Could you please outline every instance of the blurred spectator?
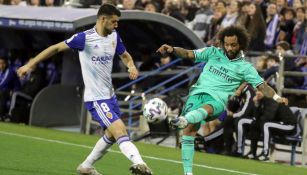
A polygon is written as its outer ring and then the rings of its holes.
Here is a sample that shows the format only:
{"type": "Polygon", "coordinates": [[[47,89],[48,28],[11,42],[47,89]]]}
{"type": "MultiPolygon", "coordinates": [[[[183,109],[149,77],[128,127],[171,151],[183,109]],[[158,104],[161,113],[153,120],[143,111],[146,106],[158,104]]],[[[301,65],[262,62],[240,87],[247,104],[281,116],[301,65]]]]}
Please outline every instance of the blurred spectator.
{"type": "Polygon", "coordinates": [[[284,41],[281,41],[277,43],[276,46],[276,54],[280,54],[284,56],[287,55],[293,55],[293,52],[290,48],[290,44],[288,42],[284,41]]]}
{"type": "Polygon", "coordinates": [[[48,7],[53,7],[54,5],[54,0],[45,0],[45,6],[48,7]]]}
{"type": "Polygon", "coordinates": [[[118,5],[117,0],[101,0],[101,4],[102,4],[106,3],[111,4],[115,6],[117,6],[118,5]]]}
{"type": "Polygon", "coordinates": [[[210,5],[211,9],[215,9],[216,5],[218,1],[219,0],[210,0],[210,5]]]}
{"type": "Polygon", "coordinates": [[[240,2],[239,11],[238,10],[239,16],[237,18],[236,23],[234,24],[239,25],[244,27],[247,17],[248,13],[248,9],[245,7],[249,7],[246,5],[250,2],[242,1],[244,2],[240,2]]]}
{"type": "MultiPolygon", "coordinates": [[[[307,72],[307,57],[301,57],[303,58],[299,58],[296,60],[296,64],[302,71],[303,72],[307,72]]],[[[307,76],[304,76],[304,82],[302,86],[302,90],[303,89],[307,90],[307,76]]]]}
{"type": "Polygon", "coordinates": [[[304,41],[304,35],[306,35],[307,20],[305,17],[305,9],[304,7],[300,7],[296,9],[296,23],[293,30],[293,34],[292,37],[291,42],[293,46],[293,49],[295,53],[299,53],[301,48],[304,41]]]}
{"type": "Polygon", "coordinates": [[[210,0],[200,0],[199,5],[200,5],[200,9],[196,12],[195,17],[191,22],[186,25],[201,39],[204,40],[207,33],[209,29],[209,27],[213,13],[210,7],[210,0]]]}
{"type": "MultiPolygon", "coordinates": [[[[284,59],[285,63],[284,70],[287,71],[296,71],[301,72],[301,70],[295,63],[295,58],[291,57],[288,57],[293,55],[293,51],[290,48],[290,44],[284,41],[280,41],[282,42],[277,43],[276,48],[276,53],[281,55],[284,56],[285,60],[284,59]]],[[[290,88],[299,88],[303,84],[304,78],[305,77],[298,77],[290,76],[286,76],[284,79],[284,86],[290,88]]]]}
{"type": "Polygon", "coordinates": [[[19,91],[15,91],[12,95],[11,103],[10,106],[8,116],[11,122],[22,123],[28,123],[29,115],[29,111],[31,102],[35,96],[46,84],[45,75],[45,71],[36,66],[32,68],[32,72],[25,77],[26,79],[25,83],[22,85],[19,91]]]}
{"type": "Polygon", "coordinates": [[[152,2],[148,2],[145,4],[144,11],[151,12],[158,12],[158,7],[156,3],[152,2]]]}
{"type": "Polygon", "coordinates": [[[264,51],[265,49],[264,41],[265,37],[265,32],[266,28],[264,19],[259,6],[252,3],[249,6],[248,14],[247,19],[245,24],[245,28],[246,28],[250,36],[251,41],[250,42],[249,50],[256,51],[264,51]]]}
{"type": "Polygon", "coordinates": [[[135,8],[138,9],[143,10],[141,9],[145,9],[146,4],[151,3],[156,3],[154,1],[150,0],[136,0],[135,4],[135,8]]]}
{"type": "Polygon", "coordinates": [[[223,137],[225,154],[229,155],[242,156],[243,156],[243,152],[242,147],[244,138],[246,131],[245,129],[243,133],[243,128],[246,123],[250,123],[252,119],[253,103],[252,98],[254,97],[255,93],[253,87],[244,83],[237,89],[236,94],[229,99],[227,107],[227,117],[225,118],[223,126],[224,130],[223,137]],[[236,130],[237,138],[237,147],[236,151],[232,149],[235,144],[235,141],[233,137],[233,134],[236,130]]]}
{"type": "Polygon", "coordinates": [[[277,12],[277,8],[276,4],[272,3],[269,3],[269,4],[267,7],[266,27],[266,33],[265,40],[264,42],[267,49],[272,49],[275,45],[277,34],[278,27],[279,21],[279,17],[277,12]]]}
{"type": "Polygon", "coordinates": [[[7,59],[3,56],[0,56],[0,120],[3,119],[7,111],[7,102],[9,101],[11,93],[15,90],[19,88],[19,81],[15,71],[11,68],[9,67],[7,59]]]}
{"type": "Polygon", "coordinates": [[[27,6],[27,5],[26,1],[20,0],[11,0],[11,5],[25,6],[27,6]]]}
{"type": "Polygon", "coordinates": [[[264,80],[271,86],[275,88],[276,86],[276,73],[278,72],[279,66],[279,60],[278,56],[273,55],[269,55],[266,60],[267,62],[267,68],[265,72],[264,70],[263,76],[264,80]]]}
{"type": "Polygon", "coordinates": [[[266,18],[267,16],[267,11],[266,8],[267,10],[267,5],[268,5],[266,0],[254,0],[254,3],[260,7],[263,17],[266,18]]]}
{"type": "Polygon", "coordinates": [[[294,9],[290,8],[285,8],[282,14],[283,17],[281,21],[280,22],[280,31],[277,40],[280,41],[288,41],[286,42],[291,43],[292,33],[293,29],[295,25],[294,19],[296,15],[294,9]]]}
{"type": "MultiPolygon", "coordinates": [[[[292,0],[292,6],[295,10],[296,9],[300,7],[304,7],[303,6],[302,0],[292,0]]],[[[305,1],[306,3],[306,0],[305,1]]]]}
{"type": "Polygon", "coordinates": [[[231,1],[229,5],[227,5],[227,12],[221,23],[221,29],[227,27],[236,23],[237,22],[237,18],[238,18],[241,6],[241,3],[238,1],[231,1]]]}
{"type": "Polygon", "coordinates": [[[125,10],[134,10],[135,8],[135,6],[136,0],[123,0],[122,3],[122,9],[125,10]]]}
{"type": "Polygon", "coordinates": [[[28,4],[31,6],[40,6],[40,0],[29,0],[28,4]]]}
{"type": "Polygon", "coordinates": [[[181,5],[179,0],[166,0],[164,5],[164,9],[162,11],[163,14],[173,17],[180,21],[184,23],[185,22],[185,18],[184,17],[181,13],[180,8],[181,10],[181,5]]]}
{"type": "Polygon", "coordinates": [[[183,1],[181,11],[182,14],[185,18],[186,23],[191,22],[195,17],[196,13],[199,9],[199,3],[195,0],[191,0],[193,1],[183,1]]]}
{"type": "Polygon", "coordinates": [[[226,7],[226,3],[224,1],[220,0],[218,0],[216,3],[214,10],[216,10],[220,12],[224,15],[225,15],[227,11],[226,7]]]}
{"type": "Polygon", "coordinates": [[[224,1],[219,0],[216,4],[213,12],[213,16],[209,28],[208,36],[206,36],[207,44],[210,45],[214,45],[218,44],[216,40],[216,35],[220,29],[221,27],[221,23],[226,14],[226,3],[224,1]]]}
{"type": "Polygon", "coordinates": [[[264,56],[259,56],[261,57],[257,58],[256,67],[256,69],[261,76],[263,76],[264,71],[267,69],[267,56],[263,55],[264,56]]]}
{"type": "MultiPolygon", "coordinates": [[[[284,57],[291,56],[293,55],[293,51],[291,50],[290,45],[288,42],[284,41],[281,41],[276,44],[276,49],[275,53],[278,55],[280,55],[284,57]]],[[[285,61],[285,70],[293,70],[293,69],[295,66],[295,60],[292,58],[286,58],[285,61]]]]}
{"type": "Polygon", "coordinates": [[[284,8],[288,7],[287,0],[276,0],[275,4],[276,3],[278,13],[283,13],[281,12],[285,9],[284,8]]]}
{"type": "MultiPolygon", "coordinates": [[[[299,52],[301,55],[307,55],[307,28],[306,26],[305,30],[303,38],[304,38],[301,48],[299,52]]],[[[305,15],[307,18],[307,13],[305,15]]]]}
{"type": "Polygon", "coordinates": [[[251,149],[249,153],[248,157],[252,158],[256,158],[257,147],[258,140],[260,139],[260,135],[263,134],[263,150],[261,154],[257,158],[260,160],[264,161],[269,159],[269,148],[270,140],[273,135],[279,135],[283,136],[292,134],[295,128],[296,124],[296,118],[292,112],[289,107],[284,104],[278,103],[274,100],[270,98],[265,97],[261,92],[257,91],[256,95],[253,99],[255,108],[254,109],[253,116],[256,120],[252,122],[251,135],[251,149]]]}
{"type": "Polygon", "coordinates": [[[241,11],[246,14],[247,14],[249,10],[249,6],[251,3],[251,1],[247,0],[243,1],[242,4],[241,11]]]}

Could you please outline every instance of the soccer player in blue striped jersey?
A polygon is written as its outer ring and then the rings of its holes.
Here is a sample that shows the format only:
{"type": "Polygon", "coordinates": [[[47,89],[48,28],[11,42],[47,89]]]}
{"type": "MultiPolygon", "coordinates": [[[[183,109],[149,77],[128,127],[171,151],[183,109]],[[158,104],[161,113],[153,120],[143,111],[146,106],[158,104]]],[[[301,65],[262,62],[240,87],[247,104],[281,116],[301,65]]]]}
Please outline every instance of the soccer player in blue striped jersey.
{"type": "Polygon", "coordinates": [[[221,47],[207,47],[195,50],[189,50],[164,44],[156,51],[162,54],[171,53],[181,58],[185,58],[193,60],[196,62],[205,62],[206,64],[196,83],[191,87],[188,98],[186,102],[181,115],[177,118],[171,119],[170,125],[176,128],[183,129],[182,144],[182,157],[184,172],[185,175],[192,175],[192,167],[194,152],[194,141],[196,133],[199,128],[202,121],[207,122],[216,119],[224,110],[229,96],[234,95],[236,89],[244,82],[248,82],[255,88],[262,92],[267,96],[273,98],[277,101],[282,102],[287,102],[287,100],[278,96],[273,89],[268,86],[258,74],[254,67],[244,59],[243,51],[248,47],[248,36],[244,28],[237,26],[231,26],[223,29],[219,33],[218,38],[221,44],[221,47]]]}
{"type": "Polygon", "coordinates": [[[124,45],[119,35],[115,30],[118,26],[118,22],[121,15],[120,11],[112,5],[108,4],[103,4],[98,11],[96,24],[93,28],[86,31],[75,34],[69,39],[49,47],[40,53],[26,64],[17,70],[18,76],[23,76],[30,71],[33,66],[46,59],[60,52],[70,49],[78,50],[82,73],[85,87],[84,98],[85,104],[87,108],[92,115],[93,119],[99,122],[101,126],[105,129],[105,134],[96,144],[92,151],[85,160],[77,169],[78,174],[86,175],[101,175],[92,165],[101,158],[116,141],[122,153],[133,163],[130,168],[132,174],[145,175],[150,175],[153,173],[142,159],[138,150],[129,138],[124,124],[120,118],[120,112],[117,100],[112,88],[112,83],[111,76],[113,60],[115,53],[119,56],[128,69],[130,79],[136,79],[139,75],[131,56],[126,50],[124,45]]]}

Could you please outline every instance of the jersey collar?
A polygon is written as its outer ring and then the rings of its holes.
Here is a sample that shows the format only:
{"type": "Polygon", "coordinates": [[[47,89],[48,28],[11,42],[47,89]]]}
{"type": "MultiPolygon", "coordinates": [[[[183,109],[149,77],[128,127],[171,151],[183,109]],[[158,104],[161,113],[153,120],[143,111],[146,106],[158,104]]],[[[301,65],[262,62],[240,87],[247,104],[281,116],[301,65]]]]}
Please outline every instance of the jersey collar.
{"type": "Polygon", "coordinates": [[[242,50],[241,50],[238,56],[234,59],[233,59],[229,61],[234,61],[243,60],[245,55],[244,54],[242,50]]]}

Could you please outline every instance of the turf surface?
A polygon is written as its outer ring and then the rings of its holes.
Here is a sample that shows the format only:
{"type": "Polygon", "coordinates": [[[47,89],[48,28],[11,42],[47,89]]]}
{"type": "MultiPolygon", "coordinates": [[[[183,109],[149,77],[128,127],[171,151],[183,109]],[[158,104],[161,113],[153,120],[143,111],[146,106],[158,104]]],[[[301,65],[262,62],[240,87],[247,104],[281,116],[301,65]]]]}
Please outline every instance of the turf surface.
{"type": "MultiPolygon", "coordinates": [[[[0,123],[0,175],[65,175],[76,174],[75,170],[79,163],[82,162],[98,139],[98,136],[91,136],[73,133],[58,131],[42,128],[31,127],[20,125],[0,123]]],[[[254,174],[263,175],[307,175],[307,169],[303,168],[271,163],[255,161],[210,154],[196,152],[195,156],[194,175],[230,175],[241,174],[250,175],[254,174]]],[[[180,161],[180,150],[176,149],[140,143],[136,143],[137,146],[144,159],[154,172],[155,175],[182,175],[182,167],[180,161]]],[[[96,163],[95,167],[105,175],[130,175],[128,169],[131,164],[119,151],[117,145],[114,145],[109,153],[101,160],[96,163]]]]}

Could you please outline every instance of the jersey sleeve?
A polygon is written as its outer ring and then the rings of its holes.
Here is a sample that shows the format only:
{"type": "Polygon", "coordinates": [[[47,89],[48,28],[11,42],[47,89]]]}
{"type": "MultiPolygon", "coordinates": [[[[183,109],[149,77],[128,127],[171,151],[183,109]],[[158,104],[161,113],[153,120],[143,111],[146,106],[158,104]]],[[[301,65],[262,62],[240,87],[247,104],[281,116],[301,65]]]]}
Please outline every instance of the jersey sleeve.
{"type": "Polygon", "coordinates": [[[205,47],[200,49],[194,50],[193,51],[195,57],[195,61],[196,63],[201,62],[208,62],[210,57],[214,52],[214,49],[216,48],[212,47],[205,47]]]}
{"type": "Polygon", "coordinates": [[[74,35],[70,38],[66,40],[65,41],[65,42],[69,47],[70,48],[72,49],[81,50],[81,51],[84,50],[85,44],[85,33],[83,32],[79,32],[81,33],[78,33],[74,35]]]}
{"type": "Polygon", "coordinates": [[[249,83],[255,88],[262,84],[263,82],[264,84],[264,81],[262,77],[260,77],[260,76],[255,68],[251,65],[249,65],[247,69],[246,69],[244,73],[244,77],[245,81],[249,83]]]}
{"type": "Polygon", "coordinates": [[[116,54],[121,55],[126,51],[126,49],[119,34],[117,32],[117,43],[116,50],[116,54]]]}

